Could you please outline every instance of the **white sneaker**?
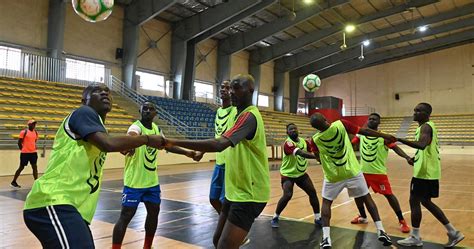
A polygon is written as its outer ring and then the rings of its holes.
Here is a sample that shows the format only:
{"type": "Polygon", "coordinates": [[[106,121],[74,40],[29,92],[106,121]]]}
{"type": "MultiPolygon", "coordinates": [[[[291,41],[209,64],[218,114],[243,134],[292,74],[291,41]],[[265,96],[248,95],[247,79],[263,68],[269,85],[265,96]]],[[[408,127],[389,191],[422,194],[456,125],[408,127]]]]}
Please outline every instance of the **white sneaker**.
{"type": "Polygon", "coordinates": [[[422,242],[421,238],[417,238],[413,236],[411,236],[402,240],[398,240],[397,242],[399,245],[411,247],[409,246],[415,246],[419,247],[423,246],[423,242],[422,242]]]}
{"type": "Polygon", "coordinates": [[[448,247],[453,247],[457,244],[464,239],[464,235],[459,231],[457,231],[452,235],[448,233],[448,242],[443,246],[450,248],[448,247]]]}

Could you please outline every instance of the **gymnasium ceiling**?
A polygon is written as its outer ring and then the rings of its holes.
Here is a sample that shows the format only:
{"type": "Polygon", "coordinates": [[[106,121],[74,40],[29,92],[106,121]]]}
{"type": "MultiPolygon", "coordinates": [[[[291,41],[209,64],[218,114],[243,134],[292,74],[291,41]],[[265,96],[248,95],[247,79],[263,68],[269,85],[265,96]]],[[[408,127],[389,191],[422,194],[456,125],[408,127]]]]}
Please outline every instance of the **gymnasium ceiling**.
{"type": "MultiPolygon", "coordinates": [[[[276,70],[288,72],[295,77],[303,76],[309,73],[316,73],[322,78],[382,63],[472,42],[474,38],[474,0],[469,0],[295,0],[158,0],[170,3],[165,7],[154,18],[170,23],[174,27],[192,24],[201,31],[194,38],[198,42],[210,38],[218,40],[220,48],[223,52],[230,54],[243,50],[250,52],[250,58],[259,65],[274,60],[276,70]],[[356,28],[352,33],[346,32],[346,49],[342,50],[344,27],[348,24],[354,24],[356,28]],[[364,47],[364,59],[360,60],[362,42],[366,40],[370,41],[369,45],[364,47]],[[215,26],[199,24],[203,20],[215,22],[215,26]],[[237,5],[246,6],[244,10],[234,11],[237,5]],[[421,26],[425,26],[426,30],[420,31],[421,26]]],[[[120,4],[125,5],[136,4],[136,0],[115,0],[120,4]]],[[[138,0],[151,3],[157,0],[138,0]]]]}

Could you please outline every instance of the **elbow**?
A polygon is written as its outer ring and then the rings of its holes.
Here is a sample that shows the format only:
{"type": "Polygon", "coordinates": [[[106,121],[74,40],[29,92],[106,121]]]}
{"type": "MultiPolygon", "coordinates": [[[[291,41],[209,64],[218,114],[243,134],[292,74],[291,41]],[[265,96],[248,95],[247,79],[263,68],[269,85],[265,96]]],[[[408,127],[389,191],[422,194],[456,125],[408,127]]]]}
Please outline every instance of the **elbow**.
{"type": "Polygon", "coordinates": [[[105,142],[103,143],[98,145],[97,147],[103,152],[113,152],[117,151],[111,143],[105,142]]]}

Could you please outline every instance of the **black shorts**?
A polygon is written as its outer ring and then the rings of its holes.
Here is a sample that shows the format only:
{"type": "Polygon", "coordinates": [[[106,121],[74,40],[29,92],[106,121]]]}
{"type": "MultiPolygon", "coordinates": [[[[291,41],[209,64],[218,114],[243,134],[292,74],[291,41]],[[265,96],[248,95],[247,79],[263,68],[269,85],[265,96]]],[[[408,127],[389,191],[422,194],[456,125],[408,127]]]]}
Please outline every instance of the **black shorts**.
{"type": "Polygon", "coordinates": [[[439,197],[439,180],[430,180],[417,178],[413,177],[411,182],[410,193],[412,195],[423,198],[427,199],[431,198],[435,198],[439,197]]]}
{"type": "Polygon", "coordinates": [[[295,178],[293,178],[281,175],[281,185],[282,185],[287,181],[292,181],[290,182],[295,183],[299,186],[301,186],[301,184],[309,178],[309,176],[306,172],[305,174],[299,177],[295,178]]]}
{"type": "Polygon", "coordinates": [[[87,249],[94,248],[94,241],[88,224],[82,218],[77,209],[70,205],[55,205],[41,208],[32,209],[23,211],[24,219],[25,223],[28,228],[37,238],[41,243],[44,248],[68,248],[87,249]]]}
{"type": "Polygon", "coordinates": [[[21,153],[20,156],[20,165],[23,166],[27,166],[29,162],[30,163],[33,165],[36,165],[37,163],[38,156],[36,152],[32,153],[21,153]]]}
{"type": "Polygon", "coordinates": [[[222,209],[222,213],[227,216],[227,220],[233,224],[243,229],[248,232],[250,229],[254,221],[260,214],[266,206],[266,203],[246,202],[232,202],[226,199],[225,198],[222,209]]]}

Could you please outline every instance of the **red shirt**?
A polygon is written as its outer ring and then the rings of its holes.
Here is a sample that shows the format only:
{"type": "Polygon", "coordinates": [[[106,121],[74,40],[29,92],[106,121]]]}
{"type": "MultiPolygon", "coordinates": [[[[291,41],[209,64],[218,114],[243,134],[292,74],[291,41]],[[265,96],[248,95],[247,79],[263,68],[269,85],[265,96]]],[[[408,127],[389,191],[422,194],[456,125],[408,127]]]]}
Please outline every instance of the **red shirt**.
{"type": "Polygon", "coordinates": [[[27,130],[22,130],[19,135],[19,138],[22,139],[22,146],[21,153],[33,153],[37,152],[36,145],[36,140],[37,142],[39,136],[36,130],[30,131],[32,130],[28,130],[26,133],[26,137],[25,135],[25,131],[27,130]]]}

